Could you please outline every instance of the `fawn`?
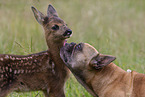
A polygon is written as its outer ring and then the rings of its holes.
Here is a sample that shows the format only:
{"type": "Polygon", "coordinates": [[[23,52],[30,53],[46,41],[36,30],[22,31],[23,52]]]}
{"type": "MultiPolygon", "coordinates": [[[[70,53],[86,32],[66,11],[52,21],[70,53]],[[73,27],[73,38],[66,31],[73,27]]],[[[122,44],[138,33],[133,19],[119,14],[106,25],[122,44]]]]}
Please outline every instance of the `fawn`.
{"type": "Polygon", "coordinates": [[[47,51],[45,51],[38,53],[24,56],[20,55],[12,55],[4,54],[0,55],[0,97],[5,97],[9,92],[14,91],[20,92],[27,91],[33,91],[42,90],[45,95],[45,97],[65,97],[64,90],[64,85],[69,75],[69,71],[61,59],[59,53],[60,49],[65,43],[67,38],[71,37],[72,32],[66,25],[64,21],[58,17],[58,15],[56,11],[51,4],[50,6],[49,4],[47,12],[47,16],[44,15],[36,9],[37,8],[32,7],[32,10],[36,19],[43,27],[44,28],[46,41],[49,48],[47,51]]]}

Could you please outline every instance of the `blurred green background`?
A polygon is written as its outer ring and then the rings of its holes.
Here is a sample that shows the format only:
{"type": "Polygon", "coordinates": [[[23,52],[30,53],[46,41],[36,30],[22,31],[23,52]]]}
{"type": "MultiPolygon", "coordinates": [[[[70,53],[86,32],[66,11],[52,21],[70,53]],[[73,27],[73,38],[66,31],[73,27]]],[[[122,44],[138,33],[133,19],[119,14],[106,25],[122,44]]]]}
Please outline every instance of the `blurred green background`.
{"type": "MultiPolygon", "coordinates": [[[[40,11],[46,14],[48,4],[52,4],[56,9],[59,15],[68,25],[73,31],[73,36],[67,42],[86,42],[92,45],[101,53],[105,54],[109,54],[117,57],[116,61],[113,62],[125,70],[129,69],[134,70],[140,73],[145,73],[145,0],[0,0],[0,53],[3,54],[9,53],[10,54],[19,54],[24,55],[39,52],[47,49],[47,48],[42,27],[38,24],[34,17],[30,7],[34,6],[40,11]]],[[[71,74],[71,78],[67,82],[65,90],[66,90],[66,97],[91,97],[89,93],[80,85],[71,74]]],[[[37,92],[19,93],[12,92],[8,97],[43,97],[42,92],[38,91],[37,92]]]]}

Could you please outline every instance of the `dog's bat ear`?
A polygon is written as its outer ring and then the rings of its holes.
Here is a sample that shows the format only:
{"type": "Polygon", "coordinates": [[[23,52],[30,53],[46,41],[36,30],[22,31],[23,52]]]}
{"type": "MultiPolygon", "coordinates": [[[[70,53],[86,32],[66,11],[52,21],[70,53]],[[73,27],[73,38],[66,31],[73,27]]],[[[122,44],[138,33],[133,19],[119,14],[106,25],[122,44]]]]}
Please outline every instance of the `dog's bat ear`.
{"type": "Polygon", "coordinates": [[[106,55],[98,54],[96,57],[92,58],[91,63],[90,61],[90,65],[97,69],[103,68],[105,66],[109,64],[116,59],[116,57],[108,55],[106,55]]]}

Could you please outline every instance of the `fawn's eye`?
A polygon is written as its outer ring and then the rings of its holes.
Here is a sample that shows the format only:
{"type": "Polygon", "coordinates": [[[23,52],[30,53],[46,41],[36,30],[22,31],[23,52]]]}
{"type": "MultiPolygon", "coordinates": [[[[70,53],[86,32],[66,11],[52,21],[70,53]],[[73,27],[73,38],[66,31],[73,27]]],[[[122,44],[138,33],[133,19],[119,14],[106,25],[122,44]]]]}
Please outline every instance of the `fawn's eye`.
{"type": "Polygon", "coordinates": [[[59,26],[57,25],[55,25],[51,28],[54,30],[58,30],[59,28],[59,26]]]}

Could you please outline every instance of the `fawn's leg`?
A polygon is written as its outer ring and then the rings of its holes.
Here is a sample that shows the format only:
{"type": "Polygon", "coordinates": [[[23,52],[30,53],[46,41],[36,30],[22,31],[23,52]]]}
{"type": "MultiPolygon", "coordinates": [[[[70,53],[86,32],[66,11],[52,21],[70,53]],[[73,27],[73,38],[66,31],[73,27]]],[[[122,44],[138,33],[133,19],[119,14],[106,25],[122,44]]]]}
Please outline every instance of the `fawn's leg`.
{"type": "Polygon", "coordinates": [[[50,97],[49,92],[50,89],[46,89],[48,90],[43,90],[43,92],[45,96],[46,97],[50,97]]]}
{"type": "Polygon", "coordinates": [[[5,83],[5,85],[4,83],[3,81],[1,84],[1,82],[0,83],[1,85],[0,90],[0,97],[5,97],[9,94],[8,93],[12,92],[14,88],[16,85],[17,84],[12,82],[11,84],[7,83],[5,83]],[[4,86],[2,88],[2,84],[3,83],[4,84],[4,86]]]}
{"type": "Polygon", "coordinates": [[[46,97],[65,97],[64,89],[60,89],[59,91],[57,90],[53,90],[47,89],[49,90],[43,91],[43,92],[45,96],[46,97]]]}
{"type": "Polygon", "coordinates": [[[0,93],[0,97],[6,97],[8,92],[9,91],[1,91],[0,93]]]}
{"type": "Polygon", "coordinates": [[[59,89],[51,91],[50,92],[50,97],[65,97],[64,89],[61,89],[57,90],[59,89]]]}

